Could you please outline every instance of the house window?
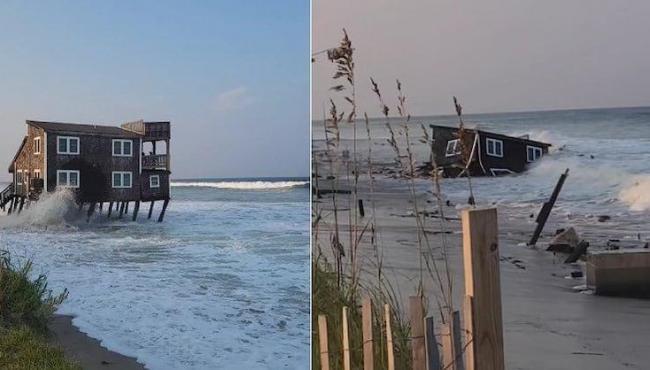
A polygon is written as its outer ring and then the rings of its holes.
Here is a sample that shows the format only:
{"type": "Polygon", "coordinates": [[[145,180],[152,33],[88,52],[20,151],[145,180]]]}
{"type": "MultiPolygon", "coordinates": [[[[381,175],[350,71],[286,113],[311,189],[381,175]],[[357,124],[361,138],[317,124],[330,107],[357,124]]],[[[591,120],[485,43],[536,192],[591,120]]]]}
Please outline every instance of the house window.
{"type": "Polygon", "coordinates": [[[80,172],[76,170],[57,170],[57,186],[72,188],[79,188],[80,178],[80,172]]]}
{"type": "Polygon", "coordinates": [[[57,154],[79,154],[79,137],[70,137],[58,136],[57,154]]]}
{"type": "Polygon", "coordinates": [[[112,141],[113,145],[113,156],[117,156],[130,157],[132,156],[133,148],[133,144],[132,140],[124,140],[116,139],[112,141]]]}
{"type": "Polygon", "coordinates": [[[41,179],[41,173],[40,169],[36,169],[35,171],[34,169],[34,178],[37,179],[41,179]]]}
{"type": "Polygon", "coordinates": [[[159,175],[153,175],[151,176],[150,177],[150,188],[159,188],[160,186],[160,179],[159,175]]]}
{"type": "Polygon", "coordinates": [[[40,137],[36,137],[35,139],[34,137],[34,154],[41,154],[41,139],[40,137]]]}
{"type": "Polygon", "coordinates": [[[115,188],[131,188],[132,186],[132,173],[130,172],[113,172],[112,175],[112,187],[115,188]]]}
{"type": "Polygon", "coordinates": [[[448,157],[457,155],[461,153],[460,139],[455,139],[447,142],[446,152],[446,156],[448,157]]]}
{"type": "Polygon", "coordinates": [[[493,156],[496,157],[503,157],[503,142],[500,140],[488,138],[487,137],[486,142],[487,149],[486,151],[487,155],[493,156]]]}
{"type": "Polygon", "coordinates": [[[533,146],[527,146],[527,161],[529,162],[533,162],[535,161],[542,156],[543,152],[541,148],[533,146]]]}

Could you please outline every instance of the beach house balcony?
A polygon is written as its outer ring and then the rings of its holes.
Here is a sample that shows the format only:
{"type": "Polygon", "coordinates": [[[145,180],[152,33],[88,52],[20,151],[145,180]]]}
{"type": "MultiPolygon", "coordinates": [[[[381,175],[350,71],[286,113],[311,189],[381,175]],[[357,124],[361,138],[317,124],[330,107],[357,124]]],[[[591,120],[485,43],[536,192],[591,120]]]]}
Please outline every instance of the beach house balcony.
{"type": "Polygon", "coordinates": [[[149,154],[151,155],[143,155],[143,169],[150,170],[168,170],[168,155],[164,154],[160,155],[149,154]]]}

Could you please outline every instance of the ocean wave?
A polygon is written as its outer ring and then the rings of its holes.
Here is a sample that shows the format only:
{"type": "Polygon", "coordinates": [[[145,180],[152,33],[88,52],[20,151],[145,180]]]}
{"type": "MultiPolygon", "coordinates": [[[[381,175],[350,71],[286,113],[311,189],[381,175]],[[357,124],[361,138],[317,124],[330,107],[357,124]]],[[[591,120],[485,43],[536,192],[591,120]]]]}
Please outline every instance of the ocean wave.
{"type": "Polygon", "coordinates": [[[226,189],[249,190],[259,190],[278,189],[298,187],[305,187],[310,183],[307,181],[222,181],[210,182],[206,181],[190,182],[175,181],[171,182],[171,187],[196,187],[213,188],[226,189]]]}

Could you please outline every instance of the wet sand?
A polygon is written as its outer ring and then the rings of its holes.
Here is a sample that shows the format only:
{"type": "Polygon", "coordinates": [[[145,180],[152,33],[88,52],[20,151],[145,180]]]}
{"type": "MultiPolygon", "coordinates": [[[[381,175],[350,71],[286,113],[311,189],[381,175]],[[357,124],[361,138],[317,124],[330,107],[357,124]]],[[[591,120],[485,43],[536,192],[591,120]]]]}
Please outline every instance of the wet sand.
{"type": "Polygon", "coordinates": [[[134,358],[125,356],[102,347],[100,341],[89,337],[72,324],[73,317],[64,315],[54,315],[49,324],[49,328],[52,335],[51,339],[51,343],[62,348],[67,358],[76,362],[85,370],[108,370],[112,369],[119,370],[143,370],[146,368],[134,358]]]}
{"type": "MultiPolygon", "coordinates": [[[[568,226],[564,218],[552,215],[536,248],[524,246],[534,229],[534,218],[522,217],[520,213],[513,213],[505,206],[498,206],[502,302],[506,364],[508,369],[528,369],[545,370],[578,369],[608,370],[615,369],[647,369],[650,355],[650,300],[604,297],[577,291],[573,288],[584,284],[584,278],[572,279],[568,277],[572,271],[584,270],[584,263],[562,264],[564,257],[544,250],[556,228],[568,226]]],[[[383,258],[383,273],[398,289],[401,302],[406,302],[408,296],[414,294],[419,280],[419,250],[412,202],[406,183],[402,180],[378,174],[371,196],[367,176],[360,177],[359,198],[364,199],[366,217],[359,223],[365,225],[372,213],[372,197],[376,200],[374,204],[379,245],[383,258]]],[[[459,309],[464,286],[462,272],[460,222],[449,221],[446,225],[450,271],[453,278],[454,296],[453,306],[459,309]]],[[[320,240],[327,241],[333,228],[332,195],[328,194],[315,201],[323,220],[319,225],[320,240]]],[[[438,219],[427,217],[425,226],[431,247],[431,252],[442,267],[440,226],[438,219]]],[[[367,233],[363,238],[360,256],[368,280],[373,278],[375,256],[367,233]]],[[[347,241],[349,198],[348,194],[337,194],[341,240],[347,241]]],[[[435,297],[440,293],[435,278],[425,273],[423,277],[425,293],[430,299],[428,313],[436,313],[435,297]]],[[[596,224],[591,227],[582,227],[584,237],[590,240],[602,234],[615,236],[615,230],[604,231],[605,226],[596,224]]],[[[418,192],[418,205],[428,211],[436,210],[432,193],[418,192]]],[[[321,169],[319,186],[324,189],[332,186],[327,179],[326,164],[321,162],[317,167],[321,169]]],[[[445,207],[446,217],[460,217],[456,207],[445,207]]],[[[328,242],[321,242],[321,247],[326,255],[330,252],[328,242]]],[[[339,189],[350,189],[342,177],[339,181],[339,189]]]]}

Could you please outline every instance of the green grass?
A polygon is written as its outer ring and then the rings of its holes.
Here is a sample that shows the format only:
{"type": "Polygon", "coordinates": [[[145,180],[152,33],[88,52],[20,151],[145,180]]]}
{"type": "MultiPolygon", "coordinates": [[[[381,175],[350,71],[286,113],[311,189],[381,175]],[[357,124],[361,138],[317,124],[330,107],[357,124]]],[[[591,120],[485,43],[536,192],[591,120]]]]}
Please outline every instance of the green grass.
{"type": "Polygon", "coordinates": [[[10,329],[0,329],[0,368],[9,370],[30,369],[74,370],[81,370],[81,367],[66,359],[62,350],[48,344],[45,336],[37,333],[33,330],[27,327],[18,327],[10,329]]]}
{"type": "MultiPolygon", "coordinates": [[[[337,283],[337,277],[328,264],[321,262],[316,262],[312,269],[312,329],[312,369],[320,369],[320,353],[318,329],[318,314],[327,316],[329,354],[330,368],[334,370],[343,369],[342,328],[342,310],[344,306],[348,307],[348,319],[351,365],[353,369],[363,369],[363,346],[361,304],[362,299],[361,294],[358,290],[351,290],[343,278],[340,287],[337,283]]],[[[391,324],[393,336],[396,369],[407,369],[411,367],[411,361],[409,337],[410,329],[406,320],[395,314],[394,309],[391,324]]],[[[383,303],[381,298],[376,294],[372,294],[373,308],[374,369],[387,369],[386,356],[385,324],[383,322],[383,303]]]]}
{"type": "Polygon", "coordinates": [[[65,358],[62,351],[47,342],[47,323],[58,306],[67,296],[67,291],[55,296],[47,286],[47,279],[43,274],[31,280],[32,262],[27,262],[19,266],[12,263],[8,252],[0,252],[0,369],[34,369],[55,370],[80,369],[80,367],[65,358]]]}

